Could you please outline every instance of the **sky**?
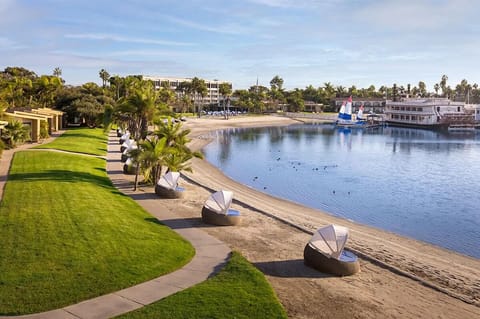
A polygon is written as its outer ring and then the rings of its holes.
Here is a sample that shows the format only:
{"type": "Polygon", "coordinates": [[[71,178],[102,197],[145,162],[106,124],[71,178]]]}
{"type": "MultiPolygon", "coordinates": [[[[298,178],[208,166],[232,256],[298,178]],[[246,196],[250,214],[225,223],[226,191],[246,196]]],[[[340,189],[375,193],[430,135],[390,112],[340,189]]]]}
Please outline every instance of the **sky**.
{"type": "Polygon", "coordinates": [[[366,88],[370,86],[416,85],[423,80],[431,92],[444,74],[448,76],[448,84],[453,87],[465,78],[470,83],[480,83],[480,1],[474,0],[205,0],[198,1],[158,0],[0,0],[0,69],[10,66],[21,66],[40,74],[52,74],[55,67],[59,67],[67,84],[78,85],[88,82],[102,83],[98,74],[100,69],[106,69],[110,74],[123,76],[136,74],[171,77],[198,77],[211,80],[216,79],[233,82],[233,89],[247,88],[256,83],[269,87],[270,80],[277,74],[282,78],[286,89],[303,88],[309,85],[319,87],[329,82],[336,86],[366,88]]]}

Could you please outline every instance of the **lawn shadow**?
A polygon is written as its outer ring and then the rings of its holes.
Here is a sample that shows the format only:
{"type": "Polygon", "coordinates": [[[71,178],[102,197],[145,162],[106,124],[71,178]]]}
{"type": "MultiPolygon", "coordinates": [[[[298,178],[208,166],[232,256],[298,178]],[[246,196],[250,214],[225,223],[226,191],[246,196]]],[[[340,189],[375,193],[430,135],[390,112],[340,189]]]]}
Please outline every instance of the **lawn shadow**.
{"type": "Polygon", "coordinates": [[[202,221],[201,217],[193,217],[189,218],[183,218],[171,219],[160,221],[158,219],[154,218],[145,218],[145,220],[154,223],[165,225],[172,229],[178,229],[195,228],[204,227],[202,228],[219,227],[212,225],[206,224],[202,221]]]}
{"type": "Polygon", "coordinates": [[[288,278],[325,278],[336,277],[329,274],[322,273],[316,270],[305,265],[303,259],[294,259],[292,260],[283,260],[279,261],[259,262],[252,264],[264,273],[264,274],[277,277],[288,278]]]}
{"type": "Polygon", "coordinates": [[[79,130],[77,129],[69,129],[66,133],[58,137],[57,139],[61,140],[61,139],[73,137],[78,137],[83,138],[100,140],[103,142],[107,142],[107,138],[102,136],[96,136],[78,132],[72,133],[72,130],[79,130]]]}
{"type": "Polygon", "coordinates": [[[100,176],[84,172],[77,172],[66,170],[46,170],[46,171],[34,173],[15,173],[8,175],[8,181],[34,182],[41,181],[47,181],[70,182],[86,182],[96,184],[96,185],[112,187],[113,186],[109,178],[105,176],[100,176]]]}

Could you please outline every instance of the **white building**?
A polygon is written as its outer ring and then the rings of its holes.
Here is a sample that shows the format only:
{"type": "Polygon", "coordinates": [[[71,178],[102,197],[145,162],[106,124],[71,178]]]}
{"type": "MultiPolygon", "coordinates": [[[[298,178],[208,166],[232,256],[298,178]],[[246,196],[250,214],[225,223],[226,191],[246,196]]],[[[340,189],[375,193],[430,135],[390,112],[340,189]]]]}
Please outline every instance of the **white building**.
{"type": "MultiPolygon", "coordinates": [[[[207,96],[202,99],[201,103],[205,105],[212,104],[219,104],[223,98],[219,92],[219,88],[220,84],[225,83],[229,84],[232,89],[232,84],[231,82],[215,80],[204,80],[208,91],[207,96]]],[[[170,77],[148,76],[143,76],[143,80],[149,80],[153,81],[156,89],[159,89],[162,85],[166,86],[175,91],[179,85],[183,82],[191,82],[193,78],[178,78],[170,77]]],[[[177,94],[182,95],[178,91],[177,94]]]]}

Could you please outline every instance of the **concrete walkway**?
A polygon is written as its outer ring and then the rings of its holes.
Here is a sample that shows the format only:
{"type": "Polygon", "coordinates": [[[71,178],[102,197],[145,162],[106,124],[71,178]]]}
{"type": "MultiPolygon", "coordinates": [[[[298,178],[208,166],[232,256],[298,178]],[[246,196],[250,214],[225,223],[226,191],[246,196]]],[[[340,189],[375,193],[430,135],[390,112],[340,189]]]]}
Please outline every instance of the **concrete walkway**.
{"type": "MultiPolygon", "coordinates": [[[[164,224],[171,228],[180,235],[191,243],[195,249],[196,253],[192,260],[182,268],[174,272],[126,289],[75,304],[64,308],[36,314],[0,318],[56,319],[91,319],[110,318],[137,309],[201,282],[216,274],[227,262],[231,252],[229,247],[222,242],[195,227],[187,219],[183,220],[172,213],[168,213],[162,210],[162,200],[153,191],[148,193],[132,191],[131,176],[124,175],[122,169],[124,164],[119,161],[121,156],[119,143],[115,133],[111,132],[108,139],[107,172],[115,187],[138,202],[142,207],[164,224]]],[[[13,154],[7,154],[7,158],[2,156],[0,175],[0,188],[3,189],[2,179],[4,181],[8,170],[3,169],[6,162],[11,160],[13,154]]]]}

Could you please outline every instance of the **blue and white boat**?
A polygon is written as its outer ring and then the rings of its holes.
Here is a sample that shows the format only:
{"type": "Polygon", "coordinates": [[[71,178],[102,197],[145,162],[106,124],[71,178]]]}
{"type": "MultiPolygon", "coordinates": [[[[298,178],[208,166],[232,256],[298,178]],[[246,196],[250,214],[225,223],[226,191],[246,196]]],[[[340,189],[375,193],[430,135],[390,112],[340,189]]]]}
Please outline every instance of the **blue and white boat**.
{"type": "Polygon", "coordinates": [[[361,106],[355,120],[352,117],[352,99],[351,95],[348,99],[343,102],[339,112],[338,117],[336,123],[337,126],[346,127],[361,127],[366,125],[367,121],[363,117],[363,105],[361,106]]]}

